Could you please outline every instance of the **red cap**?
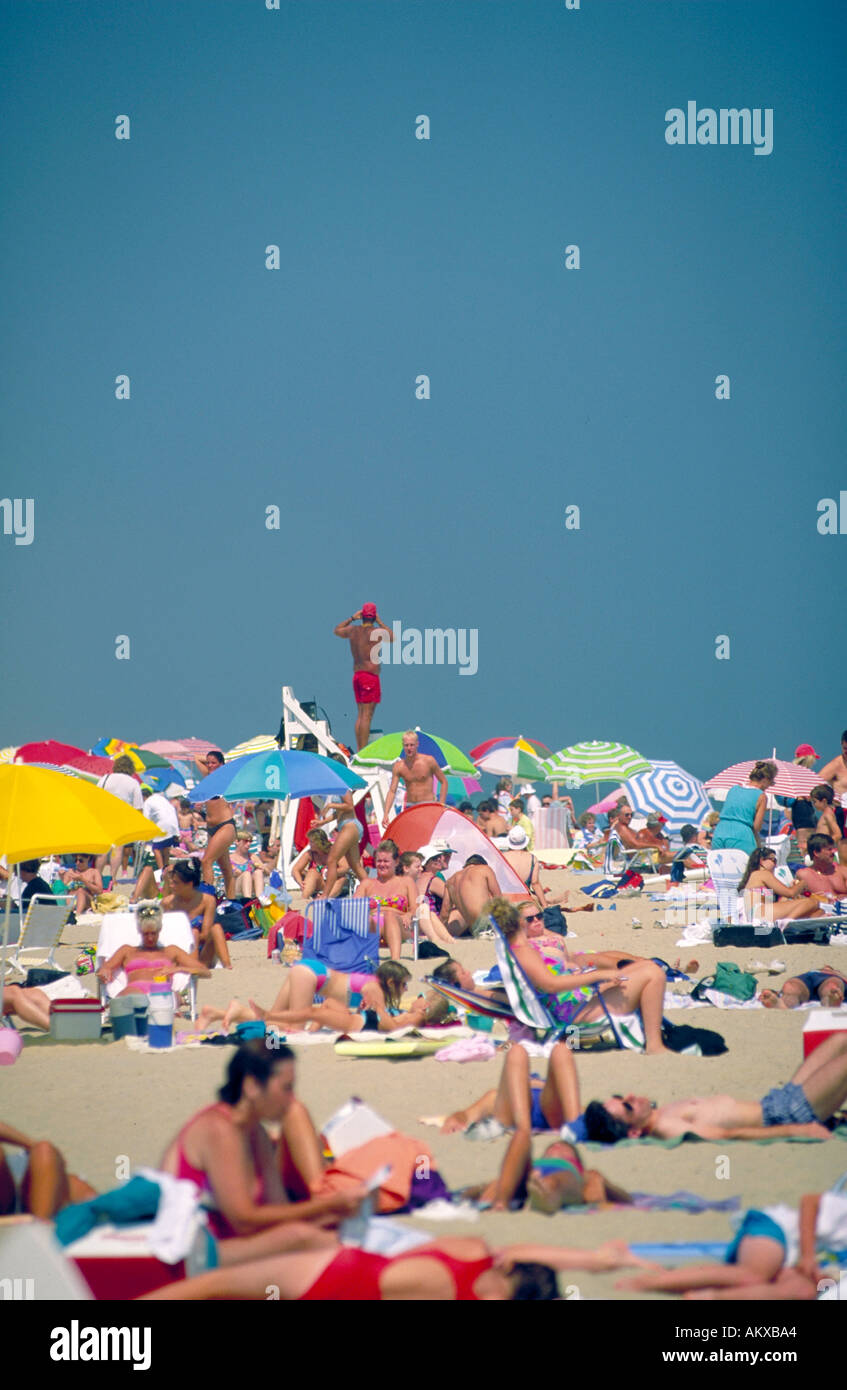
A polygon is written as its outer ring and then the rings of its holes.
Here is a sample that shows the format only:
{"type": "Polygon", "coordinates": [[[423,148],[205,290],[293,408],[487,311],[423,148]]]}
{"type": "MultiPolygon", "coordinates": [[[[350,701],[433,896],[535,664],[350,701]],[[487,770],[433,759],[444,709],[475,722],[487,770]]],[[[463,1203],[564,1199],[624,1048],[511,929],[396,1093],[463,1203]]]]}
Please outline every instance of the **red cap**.
{"type": "Polygon", "coordinates": [[[362,616],[364,620],[376,618],[377,613],[376,606],[372,603],[365,603],[362,607],[362,616]]]}
{"type": "Polygon", "coordinates": [[[795,758],[805,757],[809,756],[818,759],[822,756],[818,754],[811,744],[805,743],[797,747],[794,754],[795,758]]]}

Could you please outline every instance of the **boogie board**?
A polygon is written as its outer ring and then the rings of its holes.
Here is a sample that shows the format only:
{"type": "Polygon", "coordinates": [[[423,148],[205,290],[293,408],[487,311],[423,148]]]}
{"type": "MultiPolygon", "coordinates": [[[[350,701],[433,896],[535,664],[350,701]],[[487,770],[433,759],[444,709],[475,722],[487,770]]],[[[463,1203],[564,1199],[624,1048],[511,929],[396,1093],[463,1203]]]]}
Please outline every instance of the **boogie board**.
{"type": "Polygon", "coordinates": [[[388,1037],[364,1036],[354,1037],[349,1036],[339,1039],[333,1047],[337,1055],[349,1057],[387,1057],[392,1058],[415,1057],[431,1055],[448,1045],[454,1039],[446,1038],[431,1038],[419,1036],[409,1036],[393,1039],[388,1037]]]}

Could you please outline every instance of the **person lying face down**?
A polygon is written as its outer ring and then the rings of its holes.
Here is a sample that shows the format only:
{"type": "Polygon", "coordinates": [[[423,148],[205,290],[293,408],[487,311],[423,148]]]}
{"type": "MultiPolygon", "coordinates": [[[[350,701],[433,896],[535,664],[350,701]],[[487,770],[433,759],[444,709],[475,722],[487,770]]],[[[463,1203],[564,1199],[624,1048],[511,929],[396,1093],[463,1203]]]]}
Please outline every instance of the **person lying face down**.
{"type": "Polygon", "coordinates": [[[807,1137],[827,1140],[831,1135],[824,1122],[834,1117],[847,1099],[847,1034],[829,1037],[805,1059],[788,1084],[771,1089],[760,1101],[743,1101],[727,1095],[688,1099],[659,1106],[648,1098],[631,1094],[614,1096],[604,1102],[592,1101],[584,1112],[588,1139],[611,1144],[623,1139],[650,1136],[673,1138],[689,1135],[711,1140],[807,1137]]]}
{"type": "Polygon", "coordinates": [[[818,970],[808,971],[787,980],[778,992],[768,989],[760,990],[759,999],[765,1008],[794,1009],[817,999],[826,1009],[840,1008],[844,1002],[847,977],[827,965],[818,970]]]}

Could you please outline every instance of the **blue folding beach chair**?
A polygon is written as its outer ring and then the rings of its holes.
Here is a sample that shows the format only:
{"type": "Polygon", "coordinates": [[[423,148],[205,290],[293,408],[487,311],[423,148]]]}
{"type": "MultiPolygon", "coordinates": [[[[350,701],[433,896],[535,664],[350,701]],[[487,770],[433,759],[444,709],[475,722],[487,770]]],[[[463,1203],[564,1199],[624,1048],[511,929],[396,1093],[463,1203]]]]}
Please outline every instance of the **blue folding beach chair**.
{"type": "Polygon", "coordinates": [[[348,974],[354,972],[374,973],[379,963],[379,930],[374,928],[370,912],[371,900],[365,896],[342,899],[320,899],[311,901],[306,908],[303,954],[322,963],[331,969],[348,974]]]}

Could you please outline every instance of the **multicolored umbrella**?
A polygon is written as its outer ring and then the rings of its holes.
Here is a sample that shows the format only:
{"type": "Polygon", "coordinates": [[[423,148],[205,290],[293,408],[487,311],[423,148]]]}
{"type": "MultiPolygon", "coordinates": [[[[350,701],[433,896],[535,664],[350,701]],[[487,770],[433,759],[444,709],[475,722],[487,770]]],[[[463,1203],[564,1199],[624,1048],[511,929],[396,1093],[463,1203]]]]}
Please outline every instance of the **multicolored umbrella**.
{"type": "MultiPolygon", "coordinates": [[[[442,738],[417,729],[419,751],[431,755],[448,776],[475,776],[475,768],[463,752],[454,745],[442,738]]],[[[402,731],[382,736],[355,754],[351,762],[353,767],[391,767],[394,761],[402,756],[402,731]]]]}
{"type": "Polygon", "coordinates": [[[585,741],[560,750],[544,763],[549,780],[565,781],[568,785],[577,786],[592,782],[613,781],[623,781],[639,773],[650,771],[650,763],[637,751],[618,742],[585,741]]]}
{"type": "Polygon", "coordinates": [[[544,762],[527,746],[523,746],[521,742],[517,742],[511,747],[496,748],[475,759],[477,770],[497,776],[508,776],[521,781],[546,781],[548,776],[544,762]]]}
{"type": "MultiPolygon", "coordinates": [[[[775,795],[790,798],[808,796],[813,789],[820,784],[820,776],[813,771],[792,763],[770,758],[777,768],[777,777],[769,791],[775,795]]],[[[731,787],[746,785],[756,760],[752,760],[730,766],[706,781],[705,785],[706,791],[716,799],[723,800],[731,787]]]]}
{"type": "Polygon", "coordinates": [[[552,751],[540,741],[521,735],[519,736],[505,736],[486,740],[470,751],[469,758],[475,763],[492,751],[508,748],[512,748],[517,746],[541,759],[552,757],[552,751]]]}
{"type": "Polygon", "coordinates": [[[272,752],[249,755],[224,764],[199,782],[187,796],[190,801],[201,804],[218,795],[228,801],[299,798],[315,795],[335,795],[367,786],[364,780],[341,763],[311,752],[281,750],[275,746],[272,752]]]}
{"type": "Polygon", "coordinates": [[[447,776],[447,802],[462,802],[468,800],[471,796],[482,792],[482,785],[476,778],[468,777],[457,777],[447,776]]]}
{"type": "Polygon", "coordinates": [[[122,756],[127,756],[133,764],[135,771],[140,773],[155,768],[160,768],[164,769],[170,767],[170,761],[160,753],[141,748],[137,743],[116,739],[105,740],[101,739],[93,751],[106,755],[112,759],[122,756]]]}
{"type": "Polygon", "coordinates": [[[686,822],[698,826],[712,809],[703,783],[672,761],[653,760],[650,771],[628,779],[624,790],[634,810],[643,815],[655,812],[664,816],[668,831],[678,831],[686,822]]]}
{"type": "Polygon", "coordinates": [[[92,755],[81,749],[52,740],[42,742],[25,744],[18,748],[14,761],[20,764],[35,763],[44,764],[58,768],[65,766],[100,777],[112,771],[112,765],[109,759],[92,755]]]}

